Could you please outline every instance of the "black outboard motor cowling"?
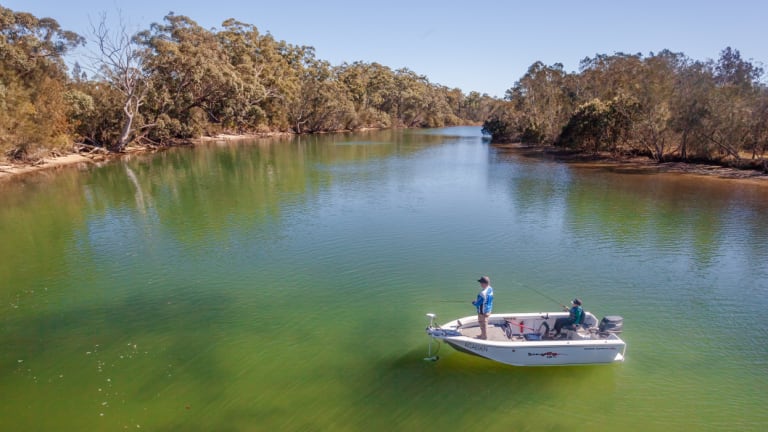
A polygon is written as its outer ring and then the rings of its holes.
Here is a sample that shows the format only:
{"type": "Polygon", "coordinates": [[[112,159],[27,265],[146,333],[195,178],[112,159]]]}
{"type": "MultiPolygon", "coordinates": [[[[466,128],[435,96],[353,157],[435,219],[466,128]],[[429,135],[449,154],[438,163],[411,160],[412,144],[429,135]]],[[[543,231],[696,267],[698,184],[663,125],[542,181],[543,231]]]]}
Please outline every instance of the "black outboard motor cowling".
{"type": "Polygon", "coordinates": [[[599,332],[604,333],[608,333],[621,334],[623,329],[623,317],[619,316],[604,316],[599,325],[599,332]]]}

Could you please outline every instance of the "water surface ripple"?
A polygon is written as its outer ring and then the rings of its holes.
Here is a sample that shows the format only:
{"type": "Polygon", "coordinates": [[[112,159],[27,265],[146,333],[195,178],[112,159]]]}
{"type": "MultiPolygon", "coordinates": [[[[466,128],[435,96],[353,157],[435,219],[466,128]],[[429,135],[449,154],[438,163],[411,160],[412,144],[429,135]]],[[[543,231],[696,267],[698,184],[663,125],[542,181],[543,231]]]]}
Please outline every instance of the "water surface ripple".
{"type": "Polygon", "coordinates": [[[762,317],[768,307],[768,187],[682,175],[634,173],[529,158],[492,147],[475,126],[417,131],[388,131],[213,144],[139,157],[85,171],[69,170],[0,183],[0,393],[0,430],[243,430],[368,430],[642,430],[759,431],[768,426],[768,411],[763,407],[768,386],[768,325],[762,317]],[[627,362],[608,367],[514,368],[440,348],[440,362],[426,362],[425,312],[437,312],[440,322],[471,314],[477,276],[489,274],[496,290],[496,311],[548,311],[578,295],[594,314],[624,316],[627,362]]]}

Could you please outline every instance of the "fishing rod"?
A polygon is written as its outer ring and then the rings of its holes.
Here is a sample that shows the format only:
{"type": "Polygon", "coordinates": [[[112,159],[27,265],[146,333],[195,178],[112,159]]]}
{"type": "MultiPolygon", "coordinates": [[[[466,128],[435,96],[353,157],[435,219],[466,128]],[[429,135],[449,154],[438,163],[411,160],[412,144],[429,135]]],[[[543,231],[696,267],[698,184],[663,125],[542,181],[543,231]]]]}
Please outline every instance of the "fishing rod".
{"type": "MultiPolygon", "coordinates": [[[[518,284],[524,288],[528,289],[553,302],[561,307],[562,309],[567,311],[569,308],[565,305],[561,303],[561,302],[546,294],[526,284],[523,284],[518,282],[518,284]]],[[[439,302],[444,303],[466,303],[468,300],[439,300],[439,302]]]]}
{"type": "Polygon", "coordinates": [[[541,292],[530,286],[523,284],[519,284],[525,288],[529,289],[534,292],[551,301],[557,304],[562,308],[567,311],[568,307],[562,304],[562,303],[555,299],[541,292]]]}

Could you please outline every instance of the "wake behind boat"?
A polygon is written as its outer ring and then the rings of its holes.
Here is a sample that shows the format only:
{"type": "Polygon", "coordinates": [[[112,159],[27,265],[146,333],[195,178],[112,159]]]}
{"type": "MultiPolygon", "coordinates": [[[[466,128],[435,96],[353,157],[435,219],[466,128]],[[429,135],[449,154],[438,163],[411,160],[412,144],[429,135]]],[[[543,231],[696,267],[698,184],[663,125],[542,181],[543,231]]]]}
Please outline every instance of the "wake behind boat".
{"type": "MultiPolygon", "coordinates": [[[[433,340],[446,342],[456,350],[510,365],[522,366],[581,365],[618,363],[624,361],[626,344],[619,336],[623,326],[623,318],[618,316],[606,316],[599,322],[593,314],[585,311],[582,324],[564,327],[559,337],[553,338],[549,332],[558,318],[568,317],[568,312],[522,313],[493,314],[488,318],[487,339],[479,339],[480,329],[477,316],[470,316],[451,321],[441,325],[435,325],[435,314],[426,314],[430,319],[426,332],[433,340]]],[[[438,356],[432,356],[431,342],[428,360],[436,360],[438,356]]]]}

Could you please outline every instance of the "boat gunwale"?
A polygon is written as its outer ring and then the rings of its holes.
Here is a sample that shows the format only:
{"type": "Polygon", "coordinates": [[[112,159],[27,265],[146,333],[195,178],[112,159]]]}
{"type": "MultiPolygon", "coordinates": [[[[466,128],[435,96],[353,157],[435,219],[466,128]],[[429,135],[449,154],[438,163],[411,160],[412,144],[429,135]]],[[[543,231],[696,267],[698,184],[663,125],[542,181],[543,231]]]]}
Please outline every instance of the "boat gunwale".
{"type": "MultiPolygon", "coordinates": [[[[556,347],[573,346],[577,347],[595,345],[614,345],[620,347],[626,347],[626,343],[618,334],[610,333],[608,337],[603,339],[572,339],[554,340],[550,339],[540,340],[503,341],[473,338],[473,337],[463,335],[457,336],[432,336],[445,341],[470,342],[485,346],[506,347],[529,347],[534,346],[541,348],[549,346],[556,347]]],[[[568,312],[542,312],[532,313],[528,312],[526,313],[510,313],[492,314],[489,318],[489,323],[494,320],[513,318],[529,318],[548,319],[568,316],[568,312]]],[[[437,327],[445,329],[459,329],[467,323],[477,323],[477,316],[467,316],[455,319],[437,327]]],[[[589,311],[585,311],[585,314],[590,314],[597,322],[597,317],[589,311]]]]}

